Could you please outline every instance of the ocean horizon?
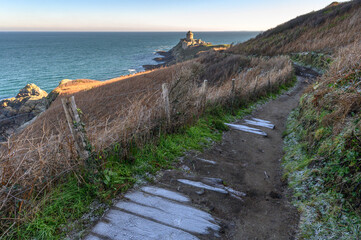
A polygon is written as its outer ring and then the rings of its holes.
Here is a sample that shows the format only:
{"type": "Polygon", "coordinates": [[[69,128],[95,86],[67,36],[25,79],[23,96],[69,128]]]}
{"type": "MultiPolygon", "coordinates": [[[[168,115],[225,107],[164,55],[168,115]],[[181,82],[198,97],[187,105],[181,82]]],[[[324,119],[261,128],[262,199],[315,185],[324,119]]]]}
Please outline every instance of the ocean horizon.
{"type": "MultiPolygon", "coordinates": [[[[177,44],[180,39],[185,37],[186,32],[73,32],[53,31],[49,32],[37,31],[1,31],[0,36],[0,99],[14,97],[27,83],[33,83],[48,92],[54,89],[62,79],[90,79],[102,81],[129,74],[144,71],[143,65],[158,64],[152,59],[158,56],[157,51],[167,51],[177,44]]],[[[260,33],[255,31],[224,31],[220,32],[194,32],[195,37],[214,44],[227,44],[244,42],[260,33]]]]}

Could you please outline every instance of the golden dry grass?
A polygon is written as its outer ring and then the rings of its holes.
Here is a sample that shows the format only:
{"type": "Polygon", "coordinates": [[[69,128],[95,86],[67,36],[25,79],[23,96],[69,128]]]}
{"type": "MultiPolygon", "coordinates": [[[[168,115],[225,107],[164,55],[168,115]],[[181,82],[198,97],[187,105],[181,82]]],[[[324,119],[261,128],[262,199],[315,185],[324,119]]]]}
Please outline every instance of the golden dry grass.
{"type": "Polygon", "coordinates": [[[237,45],[230,49],[229,52],[245,54],[249,54],[272,55],[298,52],[319,51],[331,53],[336,52],[339,47],[342,47],[359,40],[361,31],[361,1],[356,0],[348,2],[342,3],[314,12],[298,17],[275,28],[267,31],[248,41],[237,45]]]}
{"type": "Polygon", "coordinates": [[[308,92],[313,94],[312,104],[319,110],[326,110],[330,112],[324,119],[323,123],[330,126],[333,126],[334,134],[337,135],[343,128],[346,120],[351,113],[356,114],[360,113],[361,105],[361,56],[361,41],[359,41],[339,49],[336,56],[335,60],[327,73],[318,79],[319,84],[315,87],[309,88],[308,92]]]}
{"type": "Polygon", "coordinates": [[[70,171],[75,171],[85,163],[78,160],[72,139],[66,123],[61,102],[61,98],[74,95],[78,107],[82,110],[88,138],[95,152],[100,152],[118,142],[126,150],[128,142],[136,140],[139,145],[154,138],[154,131],[171,131],[179,126],[192,123],[201,113],[200,99],[201,85],[205,69],[211,69],[216,72],[219,67],[227,73],[226,77],[212,80],[207,96],[208,104],[228,104],[231,96],[231,78],[237,78],[237,98],[245,100],[263,94],[271,88],[284,83],[292,75],[293,71],[289,57],[277,57],[269,59],[258,58],[243,62],[239,60],[241,56],[223,56],[217,55],[218,60],[212,63],[204,63],[198,60],[185,62],[174,66],[132,76],[122,78],[103,83],[86,80],[65,84],[61,88],[61,93],[48,110],[39,116],[35,121],[19,134],[10,137],[7,143],[2,145],[0,155],[0,179],[2,186],[0,193],[1,198],[0,209],[5,216],[18,216],[21,211],[25,209],[30,213],[36,211],[34,197],[57,182],[59,178],[70,171]],[[161,87],[162,83],[168,83],[171,108],[171,124],[165,124],[164,104],[161,95],[161,87]],[[75,88],[70,87],[75,84],[75,88]],[[240,67],[244,70],[239,71],[240,67]]]}

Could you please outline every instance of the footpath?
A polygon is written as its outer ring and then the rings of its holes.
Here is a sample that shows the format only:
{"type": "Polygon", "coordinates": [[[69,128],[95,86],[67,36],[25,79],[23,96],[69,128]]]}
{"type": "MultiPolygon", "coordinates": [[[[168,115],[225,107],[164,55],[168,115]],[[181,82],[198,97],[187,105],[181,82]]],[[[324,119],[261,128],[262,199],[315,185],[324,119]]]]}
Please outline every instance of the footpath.
{"type": "Polygon", "coordinates": [[[296,86],[276,99],[260,106],[249,116],[229,125],[231,130],[225,133],[221,142],[214,145],[202,153],[189,153],[179,162],[180,169],[164,171],[160,174],[154,184],[141,187],[128,192],[103,217],[89,232],[84,240],[93,240],[112,239],[116,240],[135,239],[169,240],[208,239],[293,239],[296,233],[299,217],[297,211],[290,202],[291,194],[287,188],[287,183],[282,181],[282,172],[281,161],[283,154],[283,142],[282,135],[288,114],[297,106],[301,95],[308,83],[307,78],[299,76],[296,86]]]}

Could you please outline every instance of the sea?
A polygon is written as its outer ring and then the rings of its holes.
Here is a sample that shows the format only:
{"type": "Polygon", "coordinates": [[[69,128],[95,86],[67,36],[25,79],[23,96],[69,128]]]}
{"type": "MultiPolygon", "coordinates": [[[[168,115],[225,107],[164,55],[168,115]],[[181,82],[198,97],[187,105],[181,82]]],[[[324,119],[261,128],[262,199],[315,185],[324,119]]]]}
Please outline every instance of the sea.
{"type": "MultiPolygon", "coordinates": [[[[29,83],[33,83],[48,92],[54,89],[62,79],[90,79],[103,81],[124,75],[136,73],[144,70],[142,66],[150,64],[159,64],[152,59],[158,56],[157,51],[167,51],[177,44],[181,38],[185,38],[186,32],[0,32],[0,99],[15,97],[19,90],[29,83]]],[[[237,32],[194,32],[194,37],[213,44],[227,44],[243,42],[256,36],[259,32],[249,32],[239,31],[237,32]]]]}

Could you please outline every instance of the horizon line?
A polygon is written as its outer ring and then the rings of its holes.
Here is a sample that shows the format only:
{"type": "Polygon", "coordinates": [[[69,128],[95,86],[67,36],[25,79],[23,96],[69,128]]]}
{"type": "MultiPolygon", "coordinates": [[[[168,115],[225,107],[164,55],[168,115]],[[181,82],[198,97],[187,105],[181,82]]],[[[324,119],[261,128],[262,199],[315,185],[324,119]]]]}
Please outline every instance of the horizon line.
{"type": "MultiPolygon", "coordinates": [[[[116,31],[108,30],[0,30],[0,32],[96,32],[104,32],[115,33],[117,32],[122,33],[120,32],[128,33],[135,32],[133,33],[140,32],[152,32],[156,33],[167,32],[176,32],[174,33],[188,32],[189,30],[181,31],[177,30],[175,31],[169,30],[171,31],[166,31],[160,30],[162,31],[157,30],[153,31],[145,30],[146,31],[138,30],[119,30],[121,31],[114,30],[116,31]]],[[[193,32],[263,32],[267,30],[198,30],[191,30],[193,32]]]]}

